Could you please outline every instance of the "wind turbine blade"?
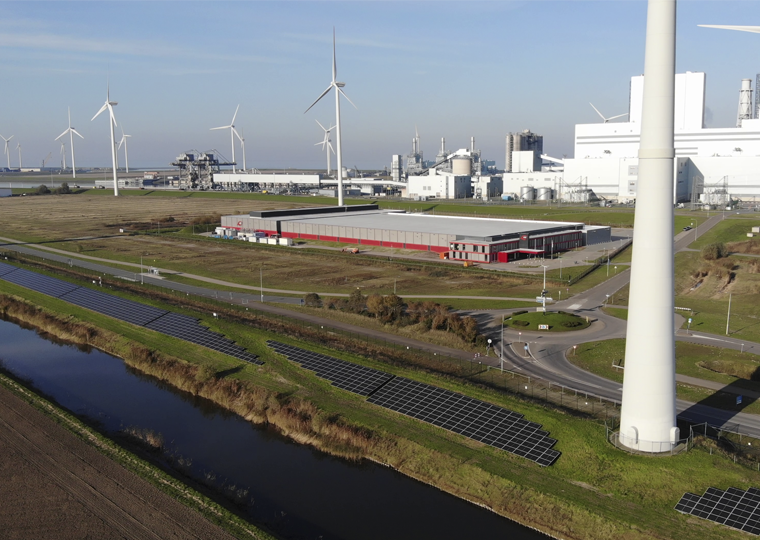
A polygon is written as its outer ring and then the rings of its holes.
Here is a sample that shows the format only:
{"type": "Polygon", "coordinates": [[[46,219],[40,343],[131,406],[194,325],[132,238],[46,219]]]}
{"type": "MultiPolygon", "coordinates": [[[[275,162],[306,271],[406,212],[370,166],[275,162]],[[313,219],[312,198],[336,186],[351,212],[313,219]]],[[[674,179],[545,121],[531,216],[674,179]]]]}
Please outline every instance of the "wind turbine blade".
{"type": "Polygon", "coordinates": [[[100,109],[96,114],[91,120],[92,121],[96,118],[103,112],[108,108],[108,102],[106,102],[100,109]]]}
{"type": "Polygon", "coordinates": [[[313,145],[317,146],[321,145],[323,150],[324,150],[325,141],[323,139],[323,141],[316,143],[313,145]]]}
{"type": "Polygon", "coordinates": [[[592,103],[589,103],[592,107],[602,119],[606,122],[607,120],[592,103]]]}
{"type": "Polygon", "coordinates": [[[210,130],[218,130],[231,128],[233,126],[222,126],[220,127],[210,128],[210,130]]]}
{"type": "Polygon", "coordinates": [[[231,127],[232,130],[235,135],[236,135],[238,139],[242,144],[243,140],[241,136],[234,127],[231,127]]]}
{"type": "Polygon", "coordinates": [[[304,114],[309,110],[318,102],[332,89],[333,85],[332,83],[306,110],[304,114]]]}
{"type": "Polygon", "coordinates": [[[316,123],[325,131],[328,131],[319,121],[315,119],[316,123]]]}
{"type": "Polygon", "coordinates": [[[230,126],[234,126],[234,124],[239,108],[240,105],[238,103],[238,105],[232,119],[230,126]]]}
{"type": "Polygon", "coordinates": [[[756,26],[743,26],[721,25],[697,25],[700,27],[711,28],[732,30],[748,32],[756,33],[760,33],[760,27],[756,26]]]}
{"type": "Polygon", "coordinates": [[[83,139],[85,138],[75,130],[76,129],[70,128],[72,133],[76,134],[78,136],[83,139]]]}
{"type": "Polygon", "coordinates": [[[72,128],[67,128],[63,133],[54,139],[54,141],[56,141],[65,135],[69,133],[69,130],[72,128]]]}
{"type": "Polygon", "coordinates": [[[328,140],[328,146],[332,152],[334,155],[335,153],[335,151],[331,143],[328,140]]]}
{"type": "Polygon", "coordinates": [[[628,113],[624,113],[624,114],[617,115],[609,118],[606,120],[610,120],[626,116],[628,115],[628,113]]]}
{"type": "Polygon", "coordinates": [[[354,106],[354,108],[358,110],[358,108],[350,99],[341,88],[338,88],[339,92],[354,106]]]}
{"type": "Polygon", "coordinates": [[[68,116],[69,128],[71,128],[71,124],[70,111],[70,107],[67,108],[68,112],[68,116]]]}
{"type": "Polygon", "coordinates": [[[335,83],[337,79],[337,75],[336,54],[336,45],[335,30],[335,26],[333,29],[333,54],[332,75],[332,79],[333,83],[335,83]]]}
{"type": "Polygon", "coordinates": [[[114,114],[113,109],[111,102],[110,101],[107,105],[109,110],[111,121],[113,122],[114,126],[118,126],[117,122],[116,122],[114,114]]]}

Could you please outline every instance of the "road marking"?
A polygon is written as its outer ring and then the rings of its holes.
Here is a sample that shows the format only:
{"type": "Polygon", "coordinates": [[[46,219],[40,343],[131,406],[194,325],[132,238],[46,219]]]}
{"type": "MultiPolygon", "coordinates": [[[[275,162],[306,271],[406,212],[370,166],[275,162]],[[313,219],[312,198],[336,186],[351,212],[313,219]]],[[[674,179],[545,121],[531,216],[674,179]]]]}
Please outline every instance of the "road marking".
{"type": "Polygon", "coordinates": [[[575,310],[579,309],[582,305],[582,304],[577,303],[572,305],[567,308],[569,310],[575,310]]]}

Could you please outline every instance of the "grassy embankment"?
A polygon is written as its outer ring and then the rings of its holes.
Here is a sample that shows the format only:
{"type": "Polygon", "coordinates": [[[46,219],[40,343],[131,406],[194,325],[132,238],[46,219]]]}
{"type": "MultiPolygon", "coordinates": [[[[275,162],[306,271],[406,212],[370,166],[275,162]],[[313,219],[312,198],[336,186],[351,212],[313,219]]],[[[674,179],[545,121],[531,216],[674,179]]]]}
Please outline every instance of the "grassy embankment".
{"type": "Polygon", "coordinates": [[[17,294],[49,308],[51,315],[69,325],[84,324],[97,334],[87,339],[125,357],[126,361],[179,387],[207,397],[253,421],[268,421],[295,439],[343,456],[366,457],[392,466],[402,472],[563,538],[604,539],[672,538],[695,539],[742,538],[741,533],[678,514],[671,508],[685,491],[701,493],[709,485],[746,487],[760,482],[759,474],[730,462],[725,456],[699,448],[671,459],[653,459],[620,453],[605,442],[603,427],[586,420],[454,380],[354,356],[347,356],[353,361],[442,386],[522,412],[529,419],[540,423],[559,441],[556,448],[564,454],[555,465],[545,470],[521,459],[366,403],[362,398],[340,391],[268,351],[262,342],[271,337],[338,356],[347,357],[289,337],[287,331],[260,331],[226,320],[213,321],[218,329],[265,358],[267,364],[261,368],[245,365],[188,344],[122,323],[5,283],[4,292],[17,294]],[[200,365],[210,366],[212,374],[207,370],[199,370],[200,365]]]}

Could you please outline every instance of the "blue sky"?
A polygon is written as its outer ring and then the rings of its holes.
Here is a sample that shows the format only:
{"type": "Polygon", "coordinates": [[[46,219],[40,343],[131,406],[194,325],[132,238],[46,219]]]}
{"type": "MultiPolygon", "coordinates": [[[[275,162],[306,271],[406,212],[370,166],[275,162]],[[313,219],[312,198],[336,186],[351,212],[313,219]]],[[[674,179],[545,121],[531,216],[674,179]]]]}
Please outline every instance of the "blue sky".
{"type": "MultiPolygon", "coordinates": [[[[208,129],[228,124],[237,105],[241,106],[235,126],[245,134],[248,167],[324,167],[324,154],[314,144],[323,137],[314,120],[334,123],[334,100],[326,98],[305,115],[304,110],[330,84],[332,27],[337,31],[338,76],[357,109],[342,101],[344,164],[361,168],[390,166],[391,153],[408,154],[417,124],[426,156],[432,159],[445,136],[449,150],[464,147],[473,135],[486,158],[503,165],[505,133],[530,129],[544,136],[544,150],[555,156],[572,155],[574,124],[598,121],[589,101],[608,116],[627,112],[629,77],[643,73],[646,1],[632,1],[432,1],[415,2],[365,1],[111,2],[4,2],[0,36],[0,134],[13,139],[12,165],[17,166],[16,140],[22,145],[25,166],[36,166],[51,151],[57,164],[60,145],[52,140],[67,127],[66,108],[71,105],[73,126],[86,138],[76,142],[78,166],[110,165],[106,117],[90,120],[104,102],[108,73],[117,121],[130,136],[130,166],[139,167],[167,166],[182,150],[215,148],[230,156],[229,133],[208,129]]],[[[699,28],[697,24],[760,24],[760,2],[683,0],[679,3],[677,69],[707,72],[707,117],[710,128],[734,126],[741,78],[756,78],[760,63],[751,61],[760,44],[760,35],[699,28]]]]}

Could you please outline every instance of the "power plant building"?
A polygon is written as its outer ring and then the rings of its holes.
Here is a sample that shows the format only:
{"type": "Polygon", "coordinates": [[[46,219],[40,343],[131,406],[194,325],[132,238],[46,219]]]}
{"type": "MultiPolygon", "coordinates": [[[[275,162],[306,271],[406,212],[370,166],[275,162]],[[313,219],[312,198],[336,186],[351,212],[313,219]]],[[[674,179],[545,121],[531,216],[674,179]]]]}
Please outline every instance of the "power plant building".
{"type": "Polygon", "coordinates": [[[246,234],[262,234],[284,238],[327,241],[366,246],[379,246],[440,253],[451,259],[484,263],[507,262],[522,258],[560,252],[594,243],[610,241],[611,231],[609,227],[588,227],[581,223],[497,219],[410,214],[398,211],[380,211],[376,205],[349,206],[256,211],[241,215],[222,216],[222,227],[246,234]]]}

